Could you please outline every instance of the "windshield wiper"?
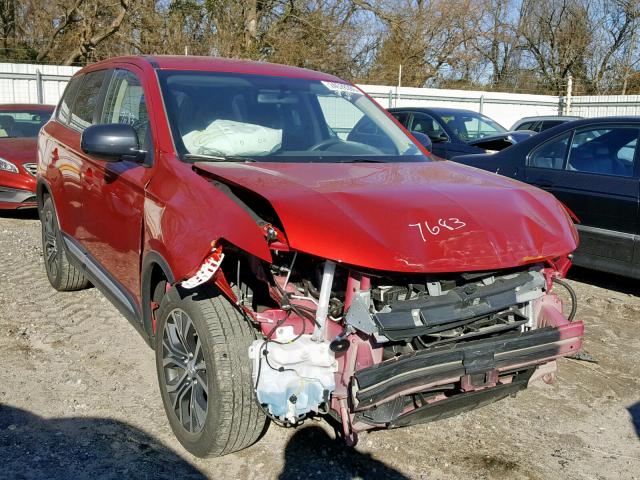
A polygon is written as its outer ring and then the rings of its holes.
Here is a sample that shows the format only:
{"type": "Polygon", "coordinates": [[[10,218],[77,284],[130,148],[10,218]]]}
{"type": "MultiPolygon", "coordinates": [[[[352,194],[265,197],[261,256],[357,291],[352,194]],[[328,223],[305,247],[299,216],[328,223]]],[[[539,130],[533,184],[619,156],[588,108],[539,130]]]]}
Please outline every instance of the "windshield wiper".
{"type": "Polygon", "coordinates": [[[357,158],[353,158],[346,160],[340,161],[337,163],[388,163],[386,162],[388,161],[369,158],[362,158],[358,157],[357,158]]]}
{"type": "Polygon", "coordinates": [[[184,155],[184,159],[194,161],[227,162],[255,162],[256,160],[250,157],[239,156],[229,155],[216,155],[194,154],[189,153],[184,155]]]}

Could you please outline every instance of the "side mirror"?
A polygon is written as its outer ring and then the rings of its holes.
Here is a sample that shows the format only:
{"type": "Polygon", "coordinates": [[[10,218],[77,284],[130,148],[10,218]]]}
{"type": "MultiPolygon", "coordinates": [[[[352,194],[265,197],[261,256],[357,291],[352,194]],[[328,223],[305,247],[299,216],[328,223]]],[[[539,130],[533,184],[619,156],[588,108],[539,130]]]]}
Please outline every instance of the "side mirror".
{"type": "Polygon", "coordinates": [[[82,132],[81,139],[81,148],[83,152],[101,157],[105,161],[119,161],[123,159],[137,160],[143,152],[140,149],[137,133],[132,126],[125,124],[117,124],[107,124],[93,125],[88,127],[82,132]]]}
{"type": "Polygon", "coordinates": [[[415,138],[427,151],[431,152],[432,150],[432,142],[428,135],[425,134],[420,132],[412,131],[411,133],[415,138]]]}

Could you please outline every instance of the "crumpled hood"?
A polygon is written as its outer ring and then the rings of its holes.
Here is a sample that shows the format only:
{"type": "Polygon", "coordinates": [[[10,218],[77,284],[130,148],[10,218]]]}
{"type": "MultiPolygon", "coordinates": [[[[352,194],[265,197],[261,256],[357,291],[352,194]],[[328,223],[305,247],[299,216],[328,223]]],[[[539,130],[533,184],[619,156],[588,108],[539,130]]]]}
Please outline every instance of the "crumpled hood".
{"type": "Polygon", "coordinates": [[[521,142],[527,139],[536,134],[537,133],[532,131],[526,130],[520,130],[516,131],[509,131],[492,135],[485,136],[477,139],[466,142],[469,146],[477,146],[488,143],[493,142],[500,140],[504,140],[509,143],[513,144],[521,142]]]}
{"type": "Polygon", "coordinates": [[[4,158],[14,163],[22,164],[25,163],[37,163],[37,138],[0,138],[0,157],[4,158]]]}
{"type": "Polygon", "coordinates": [[[514,180],[451,162],[426,162],[422,163],[197,163],[196,167],[228,183],[253,191],[269,201],[282,221],[289,244],[294,249],[321,257],[373,269],[403,272],[448,272],[507,268],[568,254],[577,247],[577,232],[561,204],[550,194],[514,180]]]}

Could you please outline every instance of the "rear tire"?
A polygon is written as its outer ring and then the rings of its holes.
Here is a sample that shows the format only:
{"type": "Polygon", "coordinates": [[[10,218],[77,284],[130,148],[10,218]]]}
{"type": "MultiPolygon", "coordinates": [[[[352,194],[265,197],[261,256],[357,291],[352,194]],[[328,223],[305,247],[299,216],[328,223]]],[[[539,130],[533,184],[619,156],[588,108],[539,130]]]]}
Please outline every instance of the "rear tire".
{"type": "Polygon", "coordinates": [[[59,291],[73,291],[83,289],[89,287],[89,282],[79,270],[69,262],[57,220],[53,203],[50,197],[46,197],[40,215],[42,234],[43,257],[47,276],[52,287],[59,291]]]}
{"type": "Polygon", "coordinates": [[[188,291],[174,287],[164,295],[158,313],[158,321],[155,338],[156,364],[159,383],[165,411],[174,434],[186,450],[199,457],[215,457],[238,451],[255,443],[266,430],[267,420],[256,401],[252,380],[248,348],[255,339],[255,331],[242,316],[218,290],[209,284],[188,291]]]}

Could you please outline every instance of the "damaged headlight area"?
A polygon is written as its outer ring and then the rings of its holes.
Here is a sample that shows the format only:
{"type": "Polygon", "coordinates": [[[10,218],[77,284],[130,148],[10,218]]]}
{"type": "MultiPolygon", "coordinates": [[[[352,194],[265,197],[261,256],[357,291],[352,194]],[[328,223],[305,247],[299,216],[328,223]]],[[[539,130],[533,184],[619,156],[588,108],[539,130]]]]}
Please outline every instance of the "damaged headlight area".
{"type": "Polygon", "coordinates": [[[404,274],[371,271],[347,266],[294,251],[275,250],[272,264],[244,258],[228,259],[237,267],[228,274],[237,285],[238,303],[260,330],[261,336],[251,346],[248,353],[253,365],[253,380],[258,401],[273,420],[296,426],[310,415],[327,414],[341,424],[346,439],[354,442],[358,431],[407,425],[445,417],[499,399],[523,389],[535,378],[553,379],[556,358],[575,353],[580,348],[583,323],[567,321],[561,299],[550,290],[557,272],[543,263],[509,270],[442,274],[404,274]]]}

